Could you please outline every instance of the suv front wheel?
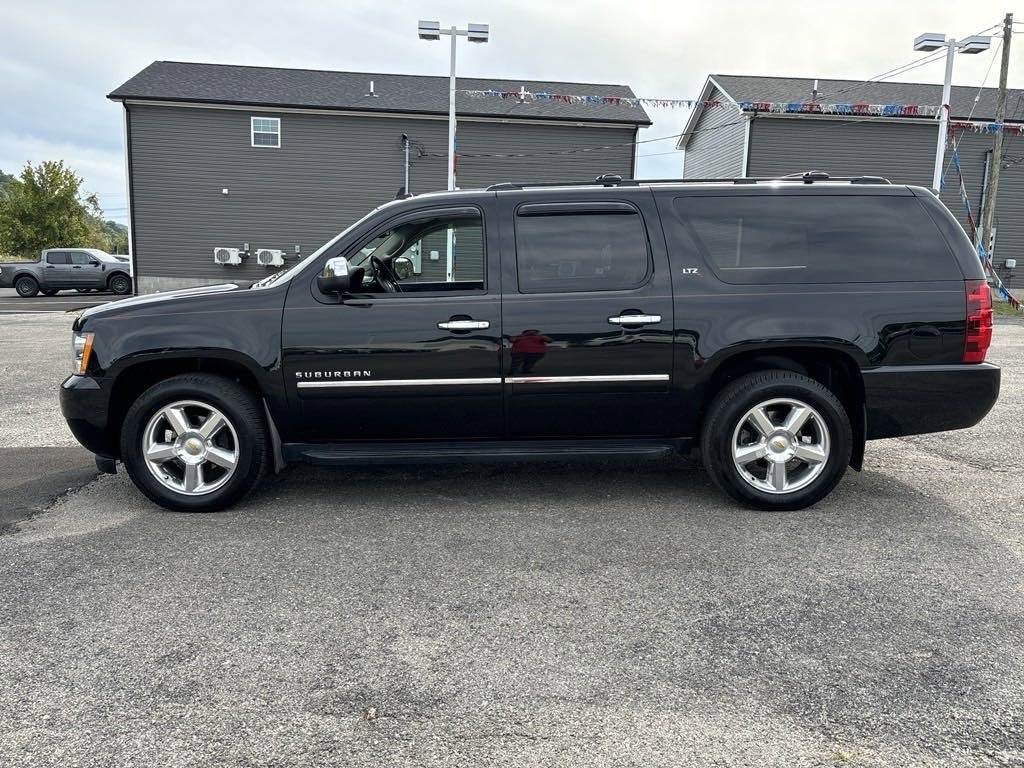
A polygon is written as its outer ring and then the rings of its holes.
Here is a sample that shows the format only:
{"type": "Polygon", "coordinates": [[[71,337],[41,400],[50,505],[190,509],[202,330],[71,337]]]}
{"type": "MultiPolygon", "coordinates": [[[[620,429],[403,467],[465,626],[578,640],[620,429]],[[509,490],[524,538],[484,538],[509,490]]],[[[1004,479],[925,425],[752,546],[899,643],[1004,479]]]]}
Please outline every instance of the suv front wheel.
{"type": "Polygon", "coordinates": [[[108,289],[114,293],[120,295],[125,295],[131,292],[131,280],[128,276],[121,274],[116,274],[108,280],[108,289]]]}
{"type": "Polygon", "coordinates": [[[149,498],[164,508],[179,511],[208,512],[223,509],[235,503],[259,482],[266,470],[268,437],[265,419],[257,397],[237,382],[215,375],[197,373],[175,376],[151,387],[136,400],[127,413],[121,432],[121,457],[134,484],[149,498]]]}
{"type": "Polygon", "coordinates": [[[738,501],[758,509],[775,510],[801,509],[812,505],[824,497],[838,484],[849,462],[852,449],[852,431],[846,411],[834,394],[815,380],[789,371],[769,370],[743,376],[726,386],[713,403],[704,422],[701,445],[705,467],[718,486],[738,501]]]}

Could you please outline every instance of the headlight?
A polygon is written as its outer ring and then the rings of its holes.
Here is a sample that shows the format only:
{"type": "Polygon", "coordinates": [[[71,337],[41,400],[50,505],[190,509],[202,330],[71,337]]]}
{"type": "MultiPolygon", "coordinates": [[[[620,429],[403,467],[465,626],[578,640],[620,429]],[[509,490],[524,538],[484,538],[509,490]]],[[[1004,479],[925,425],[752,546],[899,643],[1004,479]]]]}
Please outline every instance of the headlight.
{"type": "Polygon", "coordinates": [[[74,332],[73,338],[74,373],[84,375],[88,366],[91,355],[94,333],[84,333],[74,332]]]}

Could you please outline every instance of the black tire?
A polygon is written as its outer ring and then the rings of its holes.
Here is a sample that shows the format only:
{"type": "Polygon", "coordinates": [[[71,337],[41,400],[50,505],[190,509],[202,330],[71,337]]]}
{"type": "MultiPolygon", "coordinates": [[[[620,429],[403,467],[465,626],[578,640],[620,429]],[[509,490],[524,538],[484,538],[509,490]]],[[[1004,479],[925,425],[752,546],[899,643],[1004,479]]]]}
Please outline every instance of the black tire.
{"type": "Polygon", "coordinates": [[[85,294],[90,292],[93,290],[90,288],[76,288],[75,290],[79,293],[85,294]]]}
{"type": "Polygon", "coordinates": [[[259,483],[266,471],[269,459],[269,438],[263,410],[257,396],[236,382],[213,374],[196,373],[179,375],[161,382],[148,389],[133,403],[124,420],[120,438],[121,458],[130,477],[142,493],[155,503],[169,510],[195,512],[211,512],[225,509],[238,501],[259,483]],[[227,418],[237,435],[238,461],[232,476],[222,487],[203,495],[187,495],[168,488],[154,476],[142,454],[147,424],[162,407],[182,400],[197,401],[215,407],[227,418]]]}
{"type": "Polygon", "coordinates": [[[52,296],[57,295],[59,289],[40,289],[40,291],[43,295],[48,297],[52,296]]]}
{"type": "Polygon", "coordinates": [[[23,298],[30,298],[36,296],[39,291],[39,285],[35,278],[27,275],[23,275],[15,280],[14,287],[18,295],[23,298]]]}
{"type": "Polygon", "coordinates": [[[132,285],[131,280],[127,275],[121,274],[115,274],[109,279],[107,287],[112,292],[119,295],[125,295],[131,292],[132,285]]]}
{"type": "MultiPolygon", "coordinates": [[[[746,375],[728,384],[713,401],[702,426],[701,445],[704,465],[714,482],[725,492],[746,506],[764,510],[794,510],[809,507],[828,495],[842,478],[849,463],[853,445],[852,429],[845,408],[831,391],[813,379],[790,371],[767,370],[746,375]],[[793,400],[809,406],[816,411],[827,430],[829,448],[824,466],[805,486],[792,491],[770,492],[754,487],[751,480],[745,479],[733,458],[735,437],[747,422],[745,416],[760,404],[779,399],[793,400]]],[[[765,482],[771,482],[771,464],[764,458],[765,482]]],[[[751,476],[760,466],[755,462],[747,466],[751,476]]],[[[798,472],[803,469],[799,460],[793,460],[798,472]]],[[[783,489],[789,483],[781,482],[783,489]]]]}

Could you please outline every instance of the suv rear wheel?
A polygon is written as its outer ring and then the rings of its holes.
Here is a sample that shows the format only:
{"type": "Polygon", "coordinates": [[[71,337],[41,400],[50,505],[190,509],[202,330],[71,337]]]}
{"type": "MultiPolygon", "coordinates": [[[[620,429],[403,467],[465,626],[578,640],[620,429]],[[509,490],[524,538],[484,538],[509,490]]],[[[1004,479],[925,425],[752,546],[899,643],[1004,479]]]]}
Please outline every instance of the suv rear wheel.
{"type": "Polygon", "coordinates": [[[226,508],[240,499],[259,482],[266,470],[268,437],[264,416],[257,397],[236,382],[211,374],[186,374],[173,377],[150,388],[139,397],[128,411],[121,431],[121,453],[124,464],[135,485],[151,500],[168,509],[179,511],[208,512],[226,508]]]}
{"type": "Polygon", "coordinates": [[[814,504],[828,494],[839,482],[849,462],[852,449],[852,431],[846,411],[832,392],[813,379],[788,371],[769,370],[743,376],[726,386],[713,403],[704,422],[701,446],[705,467],[718,486],[738,501],[758,509],[781,510],[801,509],[814,504]]]}
{"type": "Polygon", "coordinates": [[[19,297],[28,298],[36,296],[39,291],[39,283],[32,277],[27,275],[18,278],[14,283],[14,287],[19,297]]]}

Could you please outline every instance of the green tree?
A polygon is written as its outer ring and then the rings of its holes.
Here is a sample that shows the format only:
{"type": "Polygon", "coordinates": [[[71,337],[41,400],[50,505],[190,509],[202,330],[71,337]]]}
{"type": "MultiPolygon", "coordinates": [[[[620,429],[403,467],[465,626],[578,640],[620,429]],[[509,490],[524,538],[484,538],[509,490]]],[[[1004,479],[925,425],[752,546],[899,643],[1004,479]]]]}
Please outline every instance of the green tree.
{"type": "Polygon", "coordinates": [[[106,250],[110,253],[119,254],[128,254],[128,231],[125,226],[111,220],[106,220],[102,222],[102,230],[107,242],[106,250]]]}
{"type": "Polygon", "coordinates": [[[15,257],[36,258],[42,249],[55,247],[85,247],[108,248],[109,242],[103,230],[102,213],[95,195],[82,195],[81,190],[82,179],[61,161],[45,161],[37,166],[27,164],[17,179],[5,183],[0,194],[0,250],[15,257]]]}

